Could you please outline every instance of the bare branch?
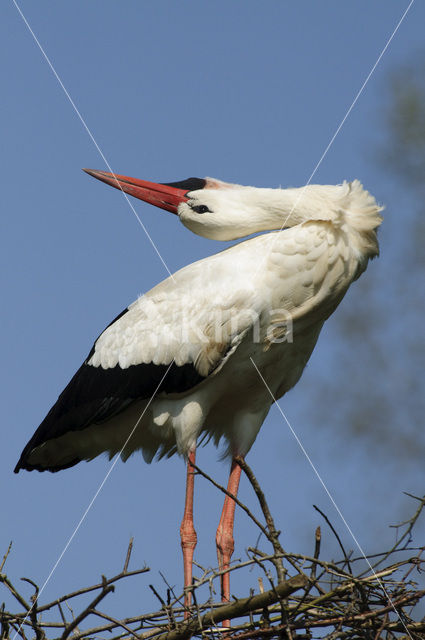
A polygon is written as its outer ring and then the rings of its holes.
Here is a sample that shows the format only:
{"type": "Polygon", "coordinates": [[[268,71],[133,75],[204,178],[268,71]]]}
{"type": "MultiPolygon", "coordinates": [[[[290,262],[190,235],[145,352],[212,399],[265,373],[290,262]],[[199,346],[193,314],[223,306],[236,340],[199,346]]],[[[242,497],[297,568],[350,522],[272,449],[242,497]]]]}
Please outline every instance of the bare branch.
{"type": "Polygon", "coordinates": [[[257,519],[247,507],[234,495],[227,491],[227,489],[218,483],[211,477],[203,471],[195,464],[191,463],[191,464],[197,472],[200,475],[210,482],[214,486],[226,495],[232,498],[235,502],[248,516],[266,537],[269,537],[266,529],[257,519]]]}
{"type": "Polygon", "coordinates": [[[26,614],[30,610],[31,606],[26,601],[19,593],[11,583],[5,574],[0,574],[0,582],[4,584],[12,594],[25,610],[26,614]]]}
{"type": "Polygon", "coordinates": [[[97,609],[92,609],[92,613],[97,616],[105,619],[113,623],[116,627],[120,627],[127,631],[129,635],[134,637],[137,640],[139,640],[139,636],[128,626],[122,621],[116,619],[106,614],[96,610],[97,609]]]}
{"type": "Polygon", "coordinates": [[[231,604],[223,605],[211,612],[207,613],[202,617],[200,623],[197,618],[190,620],[179,629],[159,636],[158,640],[184,640],[206,629],[211,625],[216,625],[224,620],[244,615],[252,611],[263,608],[278,601],[279,598],[284,598],[306,585],[306,580],[303,576],[298,575],[276,586],[276,588],[254,596],[238,600],[231,604]]]}
{"type": "Polygon", "coordinates": [[[37,609],[38,602],[39,588],[37,584],[28,578],[22,578],[23,581],[27,582],[33,586],[35,591],[31,599],[32,604],[28,612],[29,617],[34,631],[36,636],[36,640],[45,640],[45,634],[44,632],[38,623],[37,617],[38,611],[38,607],[37,609]]]}
{"type": "Polygon", "coordinates": [[[91,612],[92,614],[98,604],[102,600],[110,593],[114,591],[115,587],[107,584],[106,578],[102,577],[103,579],[102,591],[93,600],[69,625],[65,630],[61,637],[61,640],[65,640],[70,634],[78,625],[81,621],[83,621],[91,612]]]}
{"type": "MultiPolygon", "coordinates": [[[[252,470],[242,457],[236,457],[235,460],[244,472],[251,484],[256,494],[266,522],[268,531],[266,534],[272,545],[276,556],[279,557],[279,555],[284,553],[283,549],[279,541],[279,536],[280,532],[276,529],[269,507],[264,494],[252,470]]],[[[275,564],[279,582],[281,582],[284,578],[286,573],[281,560],[277,560],[275,564]]]]}
{"type": "MultiPolygon", "coordinates": [[[[62,596],[56,600],[43,606],[39,607],[39,612],[45,611],[59,604],[70,600],[74,598],[89,592],[98,590],[103,587],[103,583],[99,583],[88,587],[82,588],[78,590],[62,596]]],[[[116,582],[123,578],[127,578],[132,576],[136,576],[151,570],[147,567],[144,568],[125,573],[123,572],[107,580],[107,585],[111,585],[116,582]]]]}

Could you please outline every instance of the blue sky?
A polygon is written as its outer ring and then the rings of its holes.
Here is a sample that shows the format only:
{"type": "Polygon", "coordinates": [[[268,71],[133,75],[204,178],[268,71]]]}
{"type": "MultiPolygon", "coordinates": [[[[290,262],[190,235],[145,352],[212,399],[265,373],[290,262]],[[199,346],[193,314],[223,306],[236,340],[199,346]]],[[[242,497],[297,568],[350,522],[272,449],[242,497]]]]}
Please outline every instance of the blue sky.
{"type": "MultiPolygon", "coordinates": [[[[305,185],[408,4],[391,0],[268,2],[125,1],[26,2],[18,4],[114,172],[162,182],[207,175],[234,182],[265,187],[305,185]]],[[[6,568],[13,579],[26,574],[42,585],[109,468],[104,458],[58,474],[11,473],[22,448],[88,352],[98,333],[129,303],[168,274],[122,195],[88,177],[80,168],[107,169],[104,162],[12,2],[4,2],[1,9],[0,34],[3,85],[2,110],[2,259],[4,318],[1,347],[3,359],[3,431],[0,476],[4,516],[0,536],[0,554],[15,542],[6,568]]],[[[135,536],[134,565],[147,563],[153,571],[137,583],[137,591],[121,588],[110,611],[120,613],[135,603],[148,610],[157,607],[147,583],[164,590],[159,570],[177,587],[181,584],[179,528],[184,497],[184,465],[178,458],[148,466],[135,456],[129,462],[117,464],[47,586],[45,598],[97,580],[101,573],[112,574],[120,568],[130,534],[135,536]]],[[[401,492],[423,493],[423,469],[414,465],[395,475],[387,464],[374,465],[363,445],[311,429],[304,418],[310,388],[336,348],[330,320],[300,384],[280,402],[360,543],[371,551],[376,540],[393,539],[388,526],[404,513],[401,492]]],[[[424,5],[416,1],[315,174],[313,182],[331,184],[358,177],[389,210],[381,238],[383,252],[364,277],[375,271],[391,279],[395,266],[384,246],[397,243],[396,211],[405,201],[404,194],[377,165],[377,147],[382,139],[387,74],[423,50],[424,5]]],[[[313,548],[314,527],[322,523],[311,506],[314,502],[331,515],[349,548],[355,546],[276,408],[269,415],[248,459],[268,494],[286,549],[309,553],[313,548]]],[[[136,200],[132,202],[170,271],[222,249],[224,245],[193,236],[173,217],[136,200]]],[[[195,513],[199,542],[195,558],[206,567],[215,564],[214,538],[222,500],[201,478],[197,480],[195,513]]],[[[199,464],[223,483],[228,469],[211,445],[199,452],[199,464]]],[[[243,515],[237,515],[237,558],[256,541],[256,534],[243,515]]],[[[256,508],[247,483],[243,482],[240,497],[256,508]]],[[[354,286],[343,305],[362,304],[354,286]]],[[[341,393],[349,394],[356,380],[341,380],[341,393]]],[[[235,593],[245,585],[234,582],[235,593]]],[[[323,547],[333,549],[331,539],[323,547]]]]}

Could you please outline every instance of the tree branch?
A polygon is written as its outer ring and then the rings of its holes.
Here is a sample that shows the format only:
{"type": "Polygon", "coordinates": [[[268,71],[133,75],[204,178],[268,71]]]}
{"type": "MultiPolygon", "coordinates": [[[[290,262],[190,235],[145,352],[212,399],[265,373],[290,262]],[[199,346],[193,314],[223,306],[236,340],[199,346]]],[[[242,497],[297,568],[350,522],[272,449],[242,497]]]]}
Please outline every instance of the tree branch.
{"type": "Polygon", "coordinates": [[[249,612],[258,609],[262,609],[276,602],[281,598],[287,597],[299,589],[306,586],[307,580],[304,576],[299,575],[277,585],[275,588],[254,596],[238,600],[234,603],[222,606],[207,613],[202,616],[200,621],[193,619],[182,625],[179,629],[160,635],[157,640],[184,640],[196,634],[212,625],[216,625],[224,620],[242,616],[249,612]]]}

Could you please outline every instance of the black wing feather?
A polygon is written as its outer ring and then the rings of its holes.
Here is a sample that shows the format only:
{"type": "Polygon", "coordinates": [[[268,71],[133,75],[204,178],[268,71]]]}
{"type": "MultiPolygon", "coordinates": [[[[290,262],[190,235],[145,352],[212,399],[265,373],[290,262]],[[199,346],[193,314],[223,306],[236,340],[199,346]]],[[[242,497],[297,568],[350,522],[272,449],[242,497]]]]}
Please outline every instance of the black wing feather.
{"type": "MultiPolygon", "coordinates": [[[[117,365],[113,368],[105,369],[87,364],[94,351],[94,345],[86,360],[71,380],[25,447],[15,468],[15,474],[21,469],[31,469],[47,470],[28,463],[28,456],[33,449],[47,441],[61,436],[69,432],[85,429],[91,425],[101,423],[121,412],[136,400],[152,397],[153,393],[183,393],[206,379],[199,374],[191,362],[178,367],[174,362],[170,367],[166,364],[156,365],[152,363],[132,365],[125,369],[117,365]]],[[[72,466],[80,461],[77,459],[62,467],[56,467],[51,471],[72,466]]],[[[126,313],[126,308],[108,327],[126,313]]]]}

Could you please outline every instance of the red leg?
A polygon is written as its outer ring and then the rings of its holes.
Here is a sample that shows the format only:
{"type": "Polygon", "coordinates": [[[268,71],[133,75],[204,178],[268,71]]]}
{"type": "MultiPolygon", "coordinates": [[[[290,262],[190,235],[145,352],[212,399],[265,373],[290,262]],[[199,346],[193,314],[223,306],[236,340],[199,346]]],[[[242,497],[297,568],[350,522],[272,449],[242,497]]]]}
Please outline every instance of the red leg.
{"type": "MultiPolygon", "coordinates": [[[[231,558],[234,548],[234,543],[233,532],[235,508],[236,504],[234,500],[226,495],[222,512],[216,536],[217,554],[220,571],[229,568],[231,558]]],[[[231,467],[227,489],[232,495],[237,496],[241,472],[241,468],[233,459],[231,467]]],[[[230,574],[227,572],[221,576],[221,597],[223,602],[230,602],[230,574]]],[[[231,621],[223,621],[223,626],[229,626],[231,621]]]]}
{"type": "Polygon", "coordinates": [[[185,503],[184,514],[180,529],[181,539],[181,544],[183,552],[184,576],[184,581],[185,595],[184,602],[186,610],[184,615],[185,619],[189,617],[190,613],[191,599],[191,593],[186,589],[192,585],[192,565],[194,550],[197,543],[197,536],[193,522],[193,507],[194,485],[194,477],[195,471],[192,465],[195,461],[196,450],[194,448],[188,455],[185,503]]]}

